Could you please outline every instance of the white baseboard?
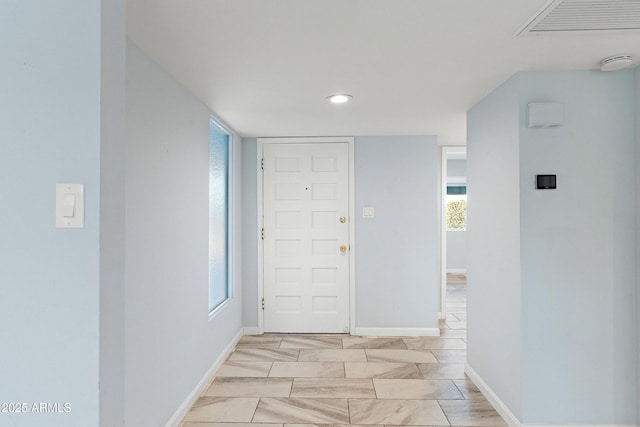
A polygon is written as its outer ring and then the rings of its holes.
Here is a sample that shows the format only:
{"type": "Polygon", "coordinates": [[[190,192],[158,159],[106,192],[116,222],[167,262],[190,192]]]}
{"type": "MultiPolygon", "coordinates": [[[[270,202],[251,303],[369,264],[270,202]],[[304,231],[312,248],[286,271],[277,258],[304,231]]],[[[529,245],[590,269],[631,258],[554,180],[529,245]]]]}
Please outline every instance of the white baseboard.
{"type": "Polygon", "coordinates": [[[520,424],[524,427],[639,427],[633,424],[566,424],[558,425],[536,424],[520,424]]]}
{"type": "Polygon", "coordinates": [[[478,388],[489,402],[510,427],[524,427],[512,412],[471,366],[467,363],[465,366],[465,373],[478,388]]]}
{"type": "Polygon", "coordinates": [[[213,379],[214,375],[234,349],[239,340],[241,339],[244,334],[244,328],[241,328],[225,348],[207,371],[203,377],[174,414],[171,419],[167,422],[166,427],[178,427],[182,420],[186,415],[196,401],[213,379]]]}
{"type": "Polygon", "coordinates": [[[361,336],[388,336],[392,337],[399,336],[440,336],[440,330],[437,328],[369,328],[365,327],[361,328],[356,327],[352,335],[361,336]]]}
{"type": "Polygon", "coordinates": [[[447,273],[456,274],[466,274],[467,272],[467,270],[465,269],[447,269],[446,271],[447,273]]]}
{"type": "Polygon", "coordinates": [[[469,364],[465,364],[465,373],[480,390],[485,397],[510,427],[639,427],[632,424],[608,424],[604,425],[598,424],[590,424],[586,425],[576,424],[549,425],[545,424],[529,424],[520,422],[504,403],[469,364]]]}
{"type": "Polygon", "coordinates": [[[258,327],[243,327],[244,335],[260,335],[258,327]]]}

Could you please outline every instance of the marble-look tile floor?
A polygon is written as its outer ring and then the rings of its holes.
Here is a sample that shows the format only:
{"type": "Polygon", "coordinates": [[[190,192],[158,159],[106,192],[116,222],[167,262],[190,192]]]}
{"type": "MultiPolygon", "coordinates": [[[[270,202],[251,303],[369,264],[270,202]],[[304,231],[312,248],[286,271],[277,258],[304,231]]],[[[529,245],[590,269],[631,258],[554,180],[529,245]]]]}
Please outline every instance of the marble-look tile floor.
{"type": "Polygon", "coordinates": [[[206,390],[183,420],[181,427],[294,427],[331,426],[428,426],[505,427],[505,423],[463,372],[466,359],[466,286],[459,276],[447,286],[448,316],[440,323],[441,337],[354,337],[346,335],[297,335],[277,334],[243,337],[206,390]]]}

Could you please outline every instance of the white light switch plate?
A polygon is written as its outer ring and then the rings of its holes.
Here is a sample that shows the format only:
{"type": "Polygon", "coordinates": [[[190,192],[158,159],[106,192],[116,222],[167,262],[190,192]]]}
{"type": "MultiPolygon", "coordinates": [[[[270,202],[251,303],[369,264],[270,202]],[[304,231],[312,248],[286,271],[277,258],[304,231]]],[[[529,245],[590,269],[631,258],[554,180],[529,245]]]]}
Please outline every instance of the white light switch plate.
{"type": "Polygon", "coordinates": [[[84,184],[77,184],[63,183],[61,184],[56,184],[56,204],[55,208],[56,222],[56,228],[84,228],[84,184]]]}
{"type": "Polygon", "coordinates": [[[375,217],[375,209],[372,207],[364,207],[363,210],[363,218],[365,218],[370,219],[375,217]]]}

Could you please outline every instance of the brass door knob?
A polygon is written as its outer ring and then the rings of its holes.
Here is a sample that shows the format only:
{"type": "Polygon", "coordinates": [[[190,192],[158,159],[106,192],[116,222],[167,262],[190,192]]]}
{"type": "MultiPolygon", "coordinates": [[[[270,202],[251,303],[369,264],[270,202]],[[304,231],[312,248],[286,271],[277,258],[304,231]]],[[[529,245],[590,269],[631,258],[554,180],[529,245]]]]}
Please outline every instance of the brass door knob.
{"type": "Polygon", "coordinates": [[[347,218],[343,216],[341,217],[339,218],[341,219],[339,219],[341,223],[345,223],[347,222],[347,218]]]}
{"type": "Polygon", "coordinates": [[[340,251],[344,253],[345,252],[347,251],[347,246],[345,245],[341,245],[340,247],[340,251]]]}

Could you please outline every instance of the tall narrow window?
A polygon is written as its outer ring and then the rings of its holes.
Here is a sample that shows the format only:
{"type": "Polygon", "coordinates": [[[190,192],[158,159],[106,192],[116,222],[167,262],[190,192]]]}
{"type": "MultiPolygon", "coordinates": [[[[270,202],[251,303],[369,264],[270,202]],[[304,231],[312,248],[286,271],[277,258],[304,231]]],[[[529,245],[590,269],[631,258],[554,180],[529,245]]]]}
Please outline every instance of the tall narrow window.
{"type": "Polygon", "coordinates": [[[230,156],[229,155],[230,135],[215,123],[211,121],[210,130],[209,188],[209,312],[213,311],[229,298],[229,190],[230,186],[229,173],[230,156]]]}

